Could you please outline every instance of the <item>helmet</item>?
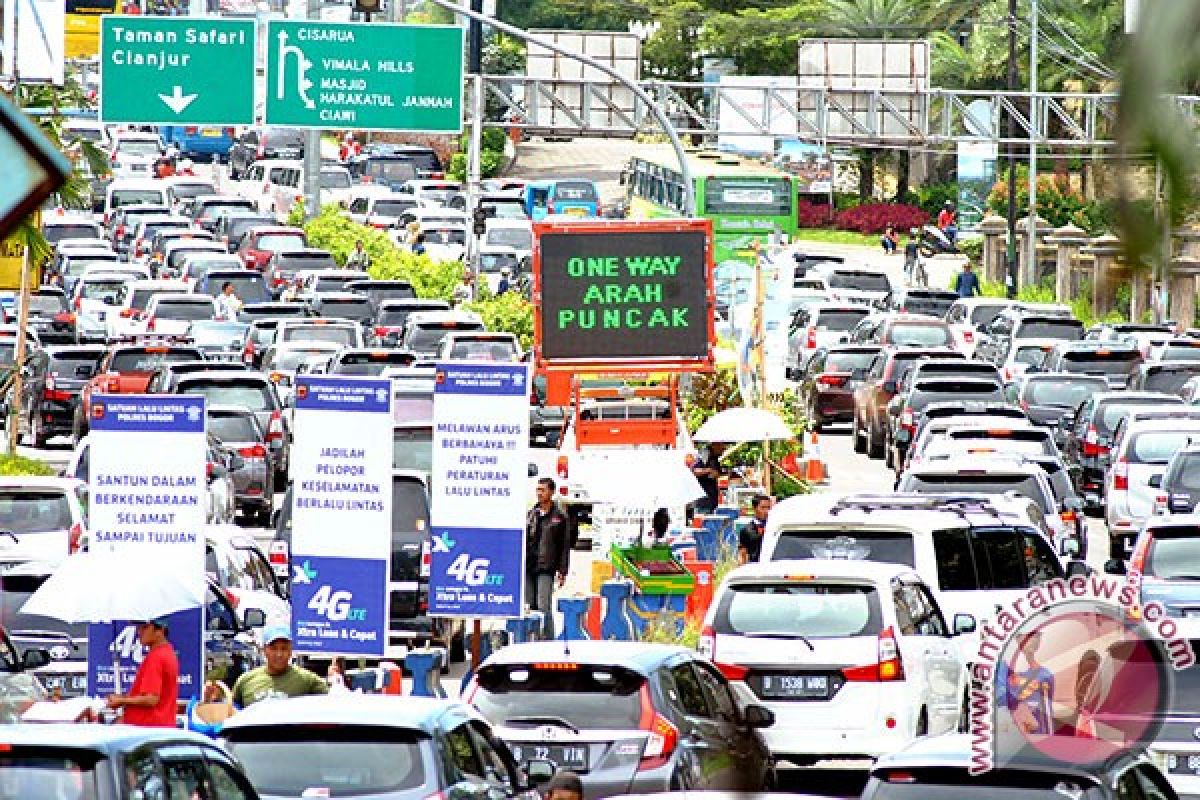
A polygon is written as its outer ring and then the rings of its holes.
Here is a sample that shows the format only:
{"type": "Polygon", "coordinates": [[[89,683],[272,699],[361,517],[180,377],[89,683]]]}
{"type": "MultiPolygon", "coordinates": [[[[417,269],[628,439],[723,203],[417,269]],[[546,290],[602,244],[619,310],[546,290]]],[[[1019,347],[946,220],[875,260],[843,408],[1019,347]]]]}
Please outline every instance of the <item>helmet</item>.
{"type": "Polygon", "coordinates": [[[508,267],[503,267],[501,270],[501,274],[502,276],[506,276],[510,275],[510,268],[508,267]]]}
{"type": "Polygon", "coordinates": [[[952,201],[947,200],[944,204],[944,208],[948,210],[953,209],[954,205],[952,201]]]}

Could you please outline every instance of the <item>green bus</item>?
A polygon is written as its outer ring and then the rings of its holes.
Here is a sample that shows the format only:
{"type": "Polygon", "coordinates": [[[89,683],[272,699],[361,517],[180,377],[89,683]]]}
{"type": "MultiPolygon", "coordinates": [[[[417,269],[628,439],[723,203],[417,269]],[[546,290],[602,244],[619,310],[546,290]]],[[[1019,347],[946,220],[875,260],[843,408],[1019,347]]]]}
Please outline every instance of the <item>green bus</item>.
{"type": "MultiPolygon", "coordinates": [[[[696,205],[695,216],[712,220],[714,235],[714,260],[717,265],[730,259],[753,264],[752,246],[755,241],[764,242],[775,232],[793,239],[797,229],[797,185],[790,174],[753,160],[714,151],[688,152],[687,158],[695,188],[696,205]]],[[[636,219],[678,217],[684,214],[683,180],[674,154],[632,158],[622,174],[626,195],[627,216],[636,219]]]]}

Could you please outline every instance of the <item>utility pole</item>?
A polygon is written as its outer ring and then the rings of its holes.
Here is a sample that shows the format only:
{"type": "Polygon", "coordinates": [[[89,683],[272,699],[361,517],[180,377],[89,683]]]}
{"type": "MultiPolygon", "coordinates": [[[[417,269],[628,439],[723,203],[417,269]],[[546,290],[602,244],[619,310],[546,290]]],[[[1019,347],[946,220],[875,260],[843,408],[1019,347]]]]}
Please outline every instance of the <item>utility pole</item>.
{"type": "Polygon", "coordinates": [[[1028,266],[1026,274],[1031,283],[1036,283],[1039,277],[1037,254],[1037,158],[1040,111],[1037,100],[1038,86],[1039,0],[1031,0],[1030,86],[1030,105],[1029,182],[1028,201],[1029,211],[1027,232],[1028,266]]]}
{"type": "MultiPolygon", "coordinates": [[[[472,106],[467,176],[467,210],[473,221],[477,211],[480,197],[482,137],[485,105],[483,95],[482,46],[482,24],[479,18],[473,17],[468,20],[468,72],[471,77],[471,92],[472,106]]],[[[468,269],[479,272],[480,235],[472,221],[467,261],[468,269]]],[[[470,0],[471,9],[474,14],[482,15],[482,0],[470,0]]],[[[477,281],[476,292],[479,285],[477,281]]]]}
{"type": "MultiPolygon", "coordinates": [[[[304,146],[303,164],[304,184],[303,189],[304,197],[305,219],[314,219],[320,212],[320,190],[321,146],[320,131],[313,129],[304,132],[304,146]]],[[[320,20],[320,9],[319,0],[305,0],[305,18],[309,20],[320,20]]]]}
{"type": "MultiPolygon", "coordinates": [[[[1006,295],[1010,298],[1016,298],[1018,271],[1016,240],[1016,156],[1013,141],[1015,133],[1015,122],[1012,113],[1009,113],[1007,123],[1007,137],[1009,141],[1007,147],[1008,171],[1006,272],[1006,295]]],[[[1016,29],[1017,0],[1008,0],[1008,38],[1007,87],[1010,92],[1016,91],[1017,76],[1016,53],[1017,48],[1016,29]]]]}

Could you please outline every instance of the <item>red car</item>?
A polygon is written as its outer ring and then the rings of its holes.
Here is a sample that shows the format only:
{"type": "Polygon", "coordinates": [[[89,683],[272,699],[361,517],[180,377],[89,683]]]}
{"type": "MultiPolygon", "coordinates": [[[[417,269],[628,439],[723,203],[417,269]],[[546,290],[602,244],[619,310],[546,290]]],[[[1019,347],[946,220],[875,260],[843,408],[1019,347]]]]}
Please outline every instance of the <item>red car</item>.
{"type": "Polygon", "coordinates": [[[249,269],[265,272],[268,263],[273,255],[278,252],[302,250],[308,246],[305,232],[299,228],[283,226],[263,226],[253,228],[244,235],[237,254],[249,269]]]}

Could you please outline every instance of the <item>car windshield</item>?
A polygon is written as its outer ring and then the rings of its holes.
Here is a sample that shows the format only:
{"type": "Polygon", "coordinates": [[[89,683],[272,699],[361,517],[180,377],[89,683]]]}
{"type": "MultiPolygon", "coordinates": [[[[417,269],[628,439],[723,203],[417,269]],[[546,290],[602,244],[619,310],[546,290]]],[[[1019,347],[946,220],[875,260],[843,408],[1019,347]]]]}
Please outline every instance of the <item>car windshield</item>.
{"type": "Polygon", "coordinates": [[[325,293],[338,291],[342,290],[347,282],[353,279],[349,276],[321,276],[312,287],[315,292],[320,293],[325,293]]]}
{"type": "Polygon", "coordinates": [[[854,378],[862,377],[878,353],[872,349],[867,351],[857,351],[835,352],[828,354],[825,365],[825,372],[850,372],[854,378]]]}
{"type": "Polygon", "coordinates": [[[993,305],[987,304],[981,304],[974,307],[971,312],[970,317],[971,324],[977,328],[981,328],[987,325],[1008,306],[1004,304],[993,305]]]}
{"type": "Polygon", "coordinates": [[[1200,580],[1200,529],[1191,526],[1153,530],[1153,534],[1147,534],[1151,540],[1144,564],[1143,576],[1166,579],[1177,579],[1182,578],[1200,580]]]}
{"type": "Polygon", "coordinates": [[[140,190],[132,189],[120,189],[112,191],[110,205],[113,208],[129,205],[148,203],[160,203],[164,200],[162,190],[150,189],[140,190]]]}
{"type": "Polygon", "coordinates": [[[49,225],[44,228],[43,235],[51,245],[63,240],[86,238],[97,238],[101,235],[98,227],[93,224],[82,223],[78,224],[49,225]]]}
{"type": "Polygon", "coordinates": [[[416,393],[396,392],[393,397],[393,417],[395,422],[404,422],[428,420],[433,419],[433,398],[432,393],[416,393]]]}
{"type": "Polygon", "coordinates": [[[280,267],[293,272],[305,270],[328,269],[336,268],[336,263],[331,254],[296,255],[286,254],[278,257],[277,262],[280,267]]]}
{"type": "Polygon", "coordinates": [[[271,364],[272,369],[287,372],[295,372],[299,365],[311,359],[327,359],[332,356],[332,352],[328,349],[312,347],[314,348],[291,348],[278,352],[271,364]]]}
{"type": "Polygon", "coordinates": [[[1093,351],[1091,352],[1070,352],[1063,354],[1062,372],[1113,375],[1128,375],[1143,361],[1139,351],[1093,351]]]}
{"type": "Polygon", "coordinates": [[[145,310],[150,300],[156,295],[166,293],[173,290],[164,288],[162,289],[134,289],[129,297],[129,304],[132,309],[145,310]]]}
{"type": "Polygon", "coordinates": [[[1050,379],[1030,381],[1025,387],[1024,400],[1029,403],[1035,405],[1065,408],[1076,408],[1094,394],[1108,390],[1106,382],[1090,380],[1074,380],[1066,378],[1056,377],[1050,379]]]}
{"type": "Polygon", "coordinates": [[[392,217],[397,217],[416,206],[416,202],[408,200],[388,200],[384,201],[376,201],[372,207],[372,214],[379,216],[392,217]]]}
{"type": "Polygon", "coordinates": [[[0,530],[10,531],[19,536],[24,533],[59,531],[67,531],[73,524],[69,502],[64,491],[49,491],[43,492],[0,490],[0,530]]]}
{"type": "Polygon", "coordinates": [[[638,730],[642,712],[640,690],[646,679],[635,672],[617,665],[587,666],[572,670],[552,669],[553,665],[498,665],[480,670],[479,686],[472,703],[494,725],[520,723],[522,718],[557,717],[580,729],[638,730]]]}
{"type": "Polygon", "coordinates": [[[234,406],[252,411],[274,411],[276,406],[272,391],[268,384],[258,381],[235,381],[216,383],[201,381],[191,381],[179,384],[179,394],[199,395],[204,397],[209,404],[216,405],[234,406]]]}
{"type": "Polygon", "coordinates": [[[426,229],[424,232],[427,244],[465,244],[466,240],[466,230],[458,228],[445,228],[443,229],[426,229]]]}
{"type": "MultiPolygon", "coordinates": [[[[70,660],[86,660],[87,623],[68,623],[53,618],[21,613],[21,609],[32,594],[40,588],[47,578],[47,574],[18,574],[10,573],[0,576],[0,624],[12,635],[20,649],[30,646],[46,647],[46,640],[26,645],[33,637],[22,636],[22,632],[37,631],[46,631],[64,634],[78,640],[81,646],[71,655],[70,660]]],[[[0,797],[8,797],[1,792],[0,797]]]]}
{"type": "Polygon", "coordinates": [[[58,294],[32,294],[29,298],[28,305],[29,311],[33,313],[56,313],[68,310],[68,304],[64,295],[58,294]]]}
{"type": "Polygon", "coordinates": [[[1170,477],[1164,480],[1164,485],[1172,489],[1177,488],[1188,490],[1200,490],[1200,452],[1181,454],[1174,460],[1170,477]]]}
{"type": "Polygon", "coordinates": [[[384,369],[393,366],[403,366],[412,362],[412,358],[401,351],[380,351],[376,353],[348,353],[339,358],[334,372],[341,375],[374,376],[381,375],[384,369]]]}
{"type": "Polygon", "coordinates": [[[47,369],[48,373],[56,378],[66,380],[81,380],[90,378],[98,364],[100,358],[100,354],[70,353],[59,353],[51,356],[47,369]]]}
{"type": "Polygon", "coordinates": [[[227,731],[228,747],[241,763],[248,778],[262,796],[287,797],[318,796],[329,797],[384,797],[407,796],[427,783],[422,747],[433,747],[425,734],[399,727],[374,727],[353,725],[319,726],[288,725],[284,726],[260,726],[227,731]]]}
{"type": "Polygon", "coordinates": [[[180,199],[187,199],[205,195],[210,195],[215,192],[214,187],[210,184],[197,183],[193,184],[176,184],[171,187],[171,191],[174,196],[180,199]]]}
{"type": "Polygon", "coordinates": [[[432,472],[432,427],[406,428],[394,428],[393,439],[393,468],[426,472],[432,472]]]}
{"type": "Polygon", "coordinates": [[[364,320],[373,317],[373,309],[366,297],[351,299],[323,299],[320,305],[320,311],[322,316],[336,317],[355,320],[364,320]]]}
{"type": "Polygon", "coordinates": [[[554,200],[594,202],[598,199],[595,187],[591,182],[559,181],[555,183],[554,194],[554,200]]]}
{"type": "MultiPolygon", "coordinates": [[[[906,766],[902,769],[904,782],[890,781],[878,783],[879,790],[870,795],[875,800],[961,800],[967,796],[979,800],[1056,800],[1103,796],[1096,782],[1091,780],[1083,781],[1075,776],[1065,777],[1054,772],[1032,771],[1008,768],[992,769],[980,775],[969,774],[966,769],[951,767],[913,768],[906,766]]],[[[885,767],[875,773],[886,772],[885,767]]]]}
{"type": "Polygon", "coordinates": [[[158,318],[174,320],[206,320],[211,319],[214,313],[214,307],[212,301],[202,302],[180,301],[166,301],[157,303],[154,315],[158,318]]]}
{"type": "Polygon", "coordinates": [[[312,341],[330,342],[348,346],[355,346],[357,343],[353,328],[342,325],[338,326],[328,325],[305,325],[301,326],[291,326],[284,329],[281,342],[312,341]]]}
{"type": "Polygon", "coordinates": [[[726,593],[714,619],[715,633],[740,635],[769,634],[802,636],[808,638],[837,638],[878,634],[882,628],[879,594],[873,586],[809,582],[781,581],[777,582],[735,585],[726,593]]]}
{"type": "Polygon", "coordinates": [[[371,158],[367,163],[363,174],[374,180],[389,183],[399,183],[417,178],[417,169],[414,163],[407,159],[387,158],[389,159],[371,158]]]}
{"type": "Polygon", "coordinates": [[[512,342],[482,340],[484,341],[456,341],[449,354],[450,359],[477,360],[512,361],[518,357],[518,353],[512,342]]]}
{"type": "Polygon", "coordinates": [[[977,471],[961,470],[948,474],[928,473],[914,475],[901,482],[901,491],[913,492],[919,494],[970,494],[1001,495],[1012,492],[1035,502],[1044,513],[1050,513],[1055,507],[1054,500],[1043,492],[1042,486],[1033,474],[995,474],[981,468],[977,471]]]}
{"type": "Polygon", "coordinates": [[[1045,320],[1026,320],[1019,323],[1015,338],[1034,339],[1054,339],[1074,341],[1082,339],[1084,334],[1083,324],[1078,321],[1069,319],[1053,320],[1047,319],[1045,320]]]}
{"type": "Polygon", "coordinates": [[[223,442],[230,442],[239,443],[260,441],[261,438],[258,433],[253,416],[210,412],[208,416],[208,431],[223,442]]]}
{"type": "Polygon", "coordinates": [[[430,510],[428,493],[423,482],[407,477],[396,477],[392,483],[392,532],[417,532],[424,533],[428,531],[430,510]]]}
{"type": "Polygon", "coordinates": [[[128,139],[119,139],[116,144],[116,150],[121,153],[135,155],[158,155],[162,153],[161,148],[156,140],[128,139]]]}
{"type": "Polygon", "coordinates": [[[218,346],[223,347],[230,346],[237,342],[243,341],[249,326],[243,323],[216,321],[195,321],[189,329],[189,335],[197,346],[206,347],[218,346]]]}
{"type": "Polygon", "coordinates": [[[818,315],[816,325],[817,329],[839,332],[846,332],[851,330],[870,312],[866,309],[844,309],[840,310],[821,310],[818,315]]]}
{"type": "Polygon", "coordinates": [[[490,245],[506,246],[519,250],[532,250],[532,230],[524,228],[506,228],[493,228],[487,232],[486,243],[490,245]]]}
{"type": "Polygon", "coordinates": [[[833,271],[828,277],[828,284],[830,289],[844,289],[875,292],[887,292],[891,288],[889,280],[886,275],[881,273],[865,272],[833,271]]]}
{"type": "Polygon", "coordinates": [[[1191,379],[1200,374],[1200,363],[1189,367],[1175,368],[1165,368],[1151,371],[1146,376],[1142,385],[1142,390],[1174,395],[1179,393],[1184,385],[1191,379]]]}
{"type": "Polygon", "coordinates": [[[891,344],[906,346],[935,346],[948,345],[952,343],[952,337],[948,328],[943,325],[927,325],[914,323],[892,325],[889,340],[891,344]]]}
{"type": "Polygon", "coordinates": [[[1015,363],[1022,364],[1027,366],[1036,367],[1041,365],[1045,359],[1047,353],[1051,348],[1047,345],[1018,346],[1013,357],[1015,363]]]}
{"type": "Polygon", "coordinates": [[[303,234],[266,234],[258,238],[256,249],[262,251],[286,251],[304,247],[306,243],[303,234]]]}
{"type": "Polygon", "coordinates": [[[6,752],[0,755],[0,798],[52,798],[56,800],[94,800],[98,797],[97,778],[94,761],[82,761],[72,757],[49,754],[27,754],[6,752]]]}
{"type": "Polygon", "coordinates": [[[507,267],[512,273],[516,271],[518,264],[518,260],[515,254],[507,253],[481,253],[479,257],[479,271],[488,274],[497,274],[507,267]]]}
{"type": "Polygon", "coordinates": [[[1158,357],[1162,361],[1200,361],[1200,343],[1196,346],[1189,345],[1185,346],[1172,345],[1166,347],[1158,357]]]}
{"type": "Polygon", "coordinates": [[[347,170],[322,170],[320,174],[320,188],[325,189],[341,189],[352,187],[351,178],[347,170]]]}
{"type": "Polygon", "coordinates": [[[203,356],[200,351],[194,349],[169,351],[164,348],[160,349],[155,348],[147,350],[129,350],[118,353],[113,356],[108,369],[114,372],[146,372],[153,371],[163,365],[188,361],[202,360],[203,356]]]}
{"type": "Polygon", "coordinates": [[[428,325],[417,325],[413,331],[408,343],[411,348],[420,352],[436,351],[444,337],[453,330],[461,330],[482,329],[482,325],[469,326],[457,324],[448,324],[436,323],[428,325]]]}
{"type": "Polygon", "coordinates": [[[783,530],[771,557],[773,561],[797,559],[842,559],[863,560],[914,566],[915,562],[913,537],[910,532],[890,530],[886,531],[856,530],[851,536],[840,530],[808,530],[783,530]]]}
{"type": "Polygon", "coordinates": [[[1123,399],[1119,402],[1102,405],[1093,422],[1096,426],[1099,433],[1106,435],[1113,432],[1122,419],[1138,406],[1167,404],[1176,405],[1183,405],[1180,397],[1163,397],[1161,398],[1143,398],[1136,401],[1123,399]]]}
{"type": "Polygon", "coordinates": [[[1126,455],[1129,463],[1138,464],[1166,464],[1181,449],[1193,444],[1200,444],[1200,429],[1194,428],[1179,430],[1179,426],[1174,430],[1143,431],[1133,434],[1126,455]]]}

